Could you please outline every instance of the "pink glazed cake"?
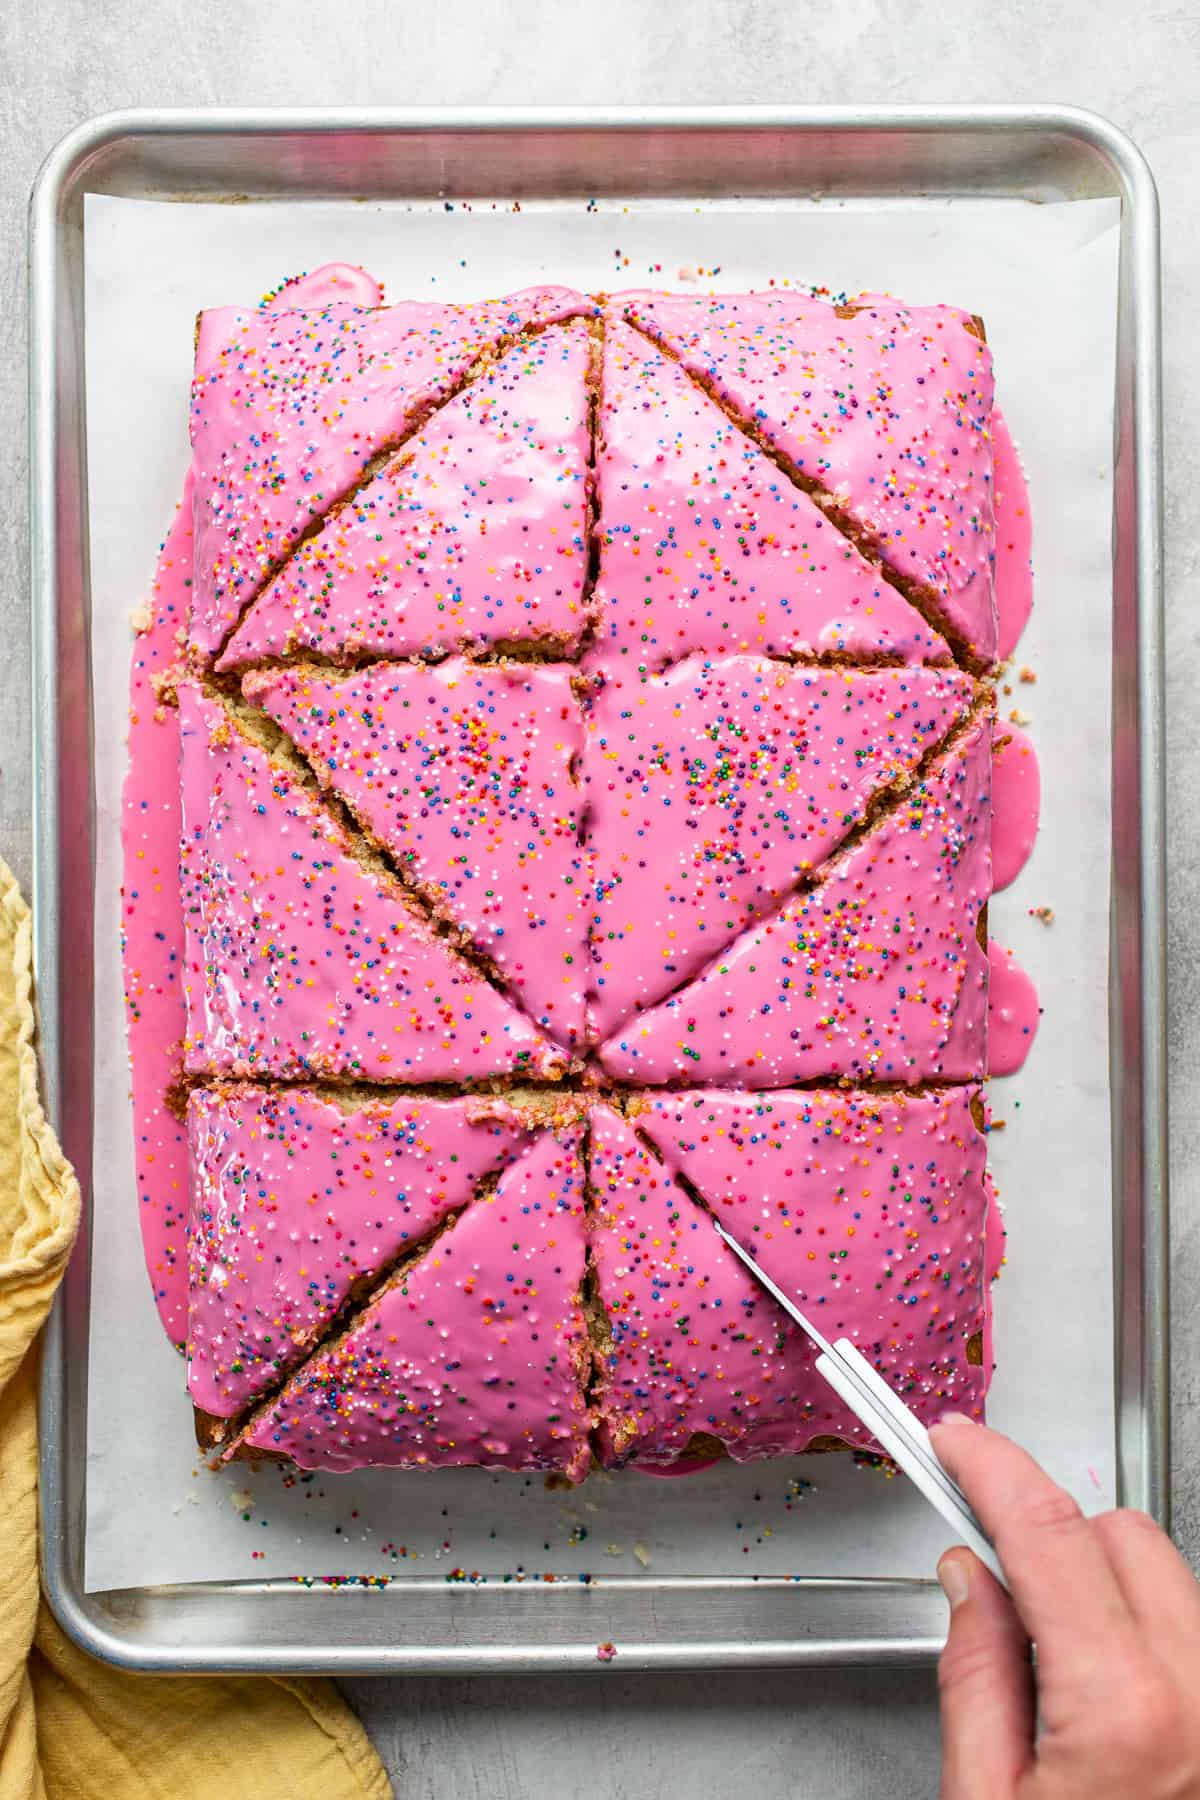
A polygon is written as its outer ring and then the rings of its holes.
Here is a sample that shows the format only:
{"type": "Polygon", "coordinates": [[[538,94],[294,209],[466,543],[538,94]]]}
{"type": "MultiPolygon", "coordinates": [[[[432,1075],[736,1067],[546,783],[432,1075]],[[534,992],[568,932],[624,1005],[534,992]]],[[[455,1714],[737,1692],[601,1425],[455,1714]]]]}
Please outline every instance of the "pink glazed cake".
{"type": "MultiPolygon", "coordinates": [[[[198,323],[188,483],[135,657],[126,825],[125,952],[139,1187],[148,1263],[165,1328],[183,1352],[200,1443],[224,1456],[277,1456],[304,1469],[490,1467],[581,1481],[590,1467],[681,1468],[870,1442],[814,1371],[812,1348],[719,1240],[719,1218],[833,1335],[849,1335],[926,1421],[951,1408],[981,1417],[991,1368],[988,1290],[999,1260],[986,1157],[997,549],[992,367],[981,324],[969,313],[875,296],[586,294],[550,286],[469,305],[384,301],[369,275],[334,264],[251,306],[205,312],[198,323]]],[[[1029,853],[1036,824],[1036,762],[1018,768],[1007,731],[1005,791],[1033,801],[1003,843],[1005,880],[1029,853]]]]}

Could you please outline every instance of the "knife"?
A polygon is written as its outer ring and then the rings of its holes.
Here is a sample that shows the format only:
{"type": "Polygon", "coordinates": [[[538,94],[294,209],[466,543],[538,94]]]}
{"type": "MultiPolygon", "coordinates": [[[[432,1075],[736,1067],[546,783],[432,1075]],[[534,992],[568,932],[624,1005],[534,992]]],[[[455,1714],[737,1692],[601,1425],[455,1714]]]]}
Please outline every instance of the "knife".
{"type": "Polygon", "coordinates": [[[765,1272],[754,1257],[714,1217],[713,1224],[721,1239],[817,1347],[816,1369],[867,1428],[882,1448],[1006,1590],[1010,1589],[994,1547],[962,1491],[943,1468],[934,1451],[925,1426],[899,1398],[874,1367],[846,1337],[829,1342],[787,1294],[765,1272]]]}

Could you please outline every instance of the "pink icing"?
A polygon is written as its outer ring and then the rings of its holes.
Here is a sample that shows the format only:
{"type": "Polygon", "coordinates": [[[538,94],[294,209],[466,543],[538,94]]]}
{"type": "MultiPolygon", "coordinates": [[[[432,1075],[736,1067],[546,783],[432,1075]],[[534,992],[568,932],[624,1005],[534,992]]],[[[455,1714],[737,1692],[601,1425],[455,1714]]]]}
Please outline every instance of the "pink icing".
{"type": "Polygon", "coordinates": [[[354,813],[489,955],[534,1019],[568,1048],[581,1040],[584,1031],[587,897],[573,764],[582,747],[583,726],[568,667],[478,667],[456,658],[435,667],[381,664],[344,679],[291,668],[249,674],[243,684],[247,697],[265,707],[312,762],[320,780],[346,799],[354,813]]]}
{"type": "Polygon", "coordinates": [[[614,318],[606,332],[597,463],[601,550],[596,596],[599,619],[598,657],[655,669],[688,652],[882,655],[906,662],[947,662],[949,648],[900,594],[880,578],[849,541],[683,370],[639,333],[614,318]]]}
{"type": "Polygon", "coordinates": [[[178,713],[160,702],[153,682],[171,666],[177,653],[177,635],[186,623],[192,567],[191,482],[189,478],[158,561],[148,623],[137,635],[130,672],[129,759],[122,800],[122,940],[128,1042],[131,1067],[136,1181],[144,1250],[156,1304],[169,1339],[182,1350],[187,1330],[187,1276],[185,1252],[188,1181],[185,1130],[167,1104],[168,1089],[180,1074],[186,1015],[180,983],[183,937],[182,904],[177,876],[180,829],[178,713]]]}
{"type": "Polygon", "coordinates": [[[590,310],[592,304],[571,290],[545,287],[470,306],[411,301],[379,309],[335,300],[315,311],[269,305],[256,309],[226,307],[200,315],[191,414],[195,492],[196,578],[189,633],[193,648],[207,656],[217,651],[268,573],[293,548],[303,532],[355,483],[367,463],[394,443],[429,404],[446,397],[483,350],[514,332],[590,310]]]}
{"type": "Polygon", "coordinates": [[[1031,557],[1032,525],[1027,486],[1017,449],[1002,413],[996,408],[992,417],[996,529],[995,591],[998,620],[997,658],[1003,661],[1012,655],[1031,613],[1033,602],[1033,577],[1031,557]]]}
{"type": "Polygon", "coordinates": [[[718,953],[834,851],[880,791],[909,777],[918,763],[971,710],[973,683],[957,670],[792,668],[744,656],[712,662],[690,657],[657,677],[622,671],[606,682],[590,709],[584,767],[596,900],[592,937],[596,984],[592,1013],[596,1033],[606,1038],[632,1013],[660,999],[718,953]]]}
{"type": "Polygon", "coordinates": [[[586,1267],[581,1133],[575,1128],[560,1138],[546,1131],[503,1173],[494,1195],[477,1200],[398,1281],[384,1289],[351,1333],[308,1361],[246,1435],[251,1447],[281,1451],[303,1468],[347,1469],[368,1465],[419,1467],[474,1463],[492,1467],[557,1470],[581,1480],[589,1464],[589,1412],[582,1385],[588,1354],[585,1321],[579,1297],[586,1267]]]}
{"type": "Polygon", "coordinates": [[[998,891],[1009,885],[1024,867],[1032,853],[1037,833],[1040,813],[1040,774],[1037,756],[1032,742],[1020,728],[1007,723],[996,726],[992,778],[992,832],[993,888],[998,891]]]}
{"type": "Polygon", "coordinates": [[[994,1344],[993,1340],[994,1310],[991,1291],[992,1285],[999,1277],[1005,1261],[1007,1233],[989,1170],[985,1170],[985,1184],[988,1202],[985,1231],[985,1290],[986,1308],[984,1330],[984,1369],[989,1385],[995,1370],[994,1344]]]}
{"type": "Polygon", "coordinates": [[[313,536],[305,540],[251,608],[219,662],[223,669],[307,649],[343,662],[362,654],[421,655],[549,636],[574,647],[586,622],[582,593],[587,560],[586,471],[589,455],[587,325],[580,320],[515,347],[436,413],[416,437],[313,536]]]}
{"type": "Polygon", "coordinates": [[[994,1076],[1012,1075],[1024,1065],[1038,1028],[1040,1012],[1037,990],[1029,976],[1016,962],[1011,951],[989,938],[988,1073],[994,1076]]]}
{"type": "Polygon", "coordinates": [[[658,1096],[637,1123],[675,1176],[686,1181],[783,1289],[793,1295],[827,1337],[847,1336],[870,1358],[896,1391],[928,1421],[961,1402],[969,1413],[982,1408],[986,1368],[966,1360],[966,1345],[982,1330],[989,1275],[984,1221],[991,1216],[985,1164],[986,1140],[971,1111],[981,1107],[981,1089],[971,1086],[912,1095],[830,1091],[755,1096],[697,1092],[658,1096]]]}
{"type": "Polygon", "coordinates": [[[347,1112],[311,1091],[244,1088],[192,1091],[187,1122],[194,1182],[188,1233],[189,1291],[188,1387],[195,1405],[222,1418],[232,1416],[294,1366],[349,1297],[355,1285],[378,1274],[472,1197],[478,1180],[516,1151],[522,1136],[498,1120],[471,1119],[468,1101],[399,1096],[393,1101],[374,1101],[347,1112]]]}
{"type": "Polygon", "coordinates": [[[966,1360],[966,1339],[983,1328],[983,1141],[970,1119],[966,1095],[914,1100],[819,1094],[770,1096],[686,1094],[660,1100],[633,1125],[602,1106],[592,1116],[592,1181],[597,1203],[592,1245],[599,1295],[608,1316],[612,1342],[598,1369],[599,1440],[603,1462],[673,1463],[698,1432],[718,1438],[736,1460],[797,1452],[818,1435],[869,1443],[864,1429],[814,1371],[814,1349],[721,1242],[680,1177],[738,1234],[776,1281],[812,1307],[831,1334],[852,1336],[917,1411],[930,1420],[954,1405],[981,1411],[985,1371],[966,1360]],[[662,1154],[662,1164],[639,1142],[639,1130],[662,1154]]]}
{"type": "Polygon", "coordinates": [[[610,1076],[652,1085],[683,1079],[761,1088],[822,1077],[878,1081],[969,1080],[983,1074],[988,963],[975,933],[991,885],[988,829],[991,719],[978,721],[865,837],[835,861],[816,883],[739,940],[678,994],[639,1016],[601,1046],[598,1059],[610,1076]]]}
{"type": "Polygon", "coordinates": [[[289,308],[318,309],[339,301],[348,302],[359,307],[377,307],[383,304],[384,294],[382,284],[365,270],[354,265],[334,262],[286,281],[264,304],[278,311],[280,300],[289,308]]]}
{"type": "Polygon", "coordinates": [[[753,423],[802,475],[820,486],[875,537],[890,567],[933,592],[950,628],[980,662],[992,662],[997,647],[992,575],[994,531],[990,426],[993,396],[991,352],[969,328],[969,315],[947,307],[909,307],[892,300],[862,295],[856,314],[843,318],[824,300],[778,291],[751,295],[676,296],[645,292],[618,295],[612,305],[680,358],[685,368],[708,382],[740,417],[753,423]]]}
{"type": "Polygon", "coordinates": [[[408,909],[398,892],[354,858],[346,833],[297,781],[233,728],[222,707],[185,682],[180,685],[182,821],[180,872],[186,934],[184,987],[188,1013],[185,1065],[189,1071],[285,1077],[343,1073],[366,1079],[453,1080],[511,1071],[559,1072],[562,1059],[540,1032],[408,909]]]}
{"type": "MultiPolygon", "coordinates": [[[[562,891],[596,855],[598,938],[636,1007],[686,984],[600,1050],[608,1072],[639,1081],[971,1078],[979,1073],[985,1021],[975,923],[987,885],[977,728],[848,853],[836,848],[880,788],[911,769],[964,713],[967,683],[954,669],[794,670],[743,656],[635,679],[693,648],[944,660],[943,642],[676,363],[617,320],[609,324],[597,481],[603,508],[592,727],[587,738],[587,852],[571,785],[581,721],[566,669],[380,666],[338,681],[306,668],[252,674],[246,691],[278,716],[328,782],[487,951],[513,994],[566,1046],[579,1039],[587,961],[575,994],[546,948],[583,936],[562,891]],[[422,705],[441,723],[408,734],[399,711],[422,705]]],[[[496,1101],[397,1096],[345,1113],[312,1091],[227,1088],[193,1093],[192,1393],[203,1408],[229,1417],[311,1355],[255,1429],[255,1441],[312,1467],[465,1462],[586,1472],[579,1139],[534,1138],[496,1101]],[[347,1297],[464,1204],[467,1210],[403,1277],[386,1282],[349,1339],[311,1350],[347,1297]],[[524,1143],[494,1199],[471,1200],[476,1180],[524,1143]]],[[[170,870],[180,829],[173,769],[179,714],[154,704],[149,676],[169,665],[190,595],[188,497],[159,566],[154,619],[135,656],[124,834],[126,964],[142,1221],[156,1299],[173,1340],[184,1337],[183,1133],[162,1101],[186,1030],[178,970],[186,962],[192,1070],[458,1081],[506,1069],[557,1074],[563,1060],[530,1021],[413,916],[390,880],[361,865],[333,815],[184,684],[187,948],[170,870]]],[[[722,1437],[736,1457],[797,1448],[817,1431],[862,1441],[769,1301],[718,1242],[687,1187],[736,1220],[758,1204],[753,1246],[780,1280],[814,1219],[809,1176],[832,1220],[858,1196],[876,1247],[903,1213],[904,1306],[871,1354],[929,1412],[982,1405],[985,1369],[958,1354],[976,1309],[976,1241],[992,1274],[1002,1252],[998,1211],[981,1197],[979,1134],[951,1118],[971,1094],[748,1093],[659,1093],[635,1124],[669,1163],[674,1179],[606,1105],[594,1109],[597,1268],[622,1329],[604,1377],[604,1456],[659,1473],[691,1473],[708,1462],[676,1459],[696,1430],[722,1437]],[[678,1301],[693,1304],[701,1325],[680,1345],[678,1301]],[[930,1278],[951,1267],[952,1309],[930,1278]]],[[[332,661],[471,648],[548,634],[577,651],[583,626],[586,328],[572,323],[499,356],[312,538],[244,616],[228,666],[308,649],[332,661]],[[411,589],[365,568],[382,539],[407,557],[411,589]]],[[[227,452],[229,509],[204,530],[214,581],[197,608],[196,646],[214,650],[293,535],[323,513],[396,430],[377,425],[390,404],[405,421],[448,391],[497,336],[592,304],[548,291],[484,309],[407,307],[389,346],[356,321],[382,319],[372,278],[334,265],[289,284],[259,310],[204,315],[196,403],[227,452]],[[333,424],[314,451],[301,434],[326,406],[333,424]],[[244,421],[261,414],[249,469],[244,421]]],[[[814,478],[883,539],[894,568],[932,552],[940,518],[948,551],[927,581],[959,638],[980,598],[966,521],[977,481],[970,443],[983,382],[921,426],[935,453],[920,497],[871,490],[874,394],[828,432],[814,478]]],[[[872,301],[873,334],[826,345],[817,361],[858,379],[876,355],[911,380],[922,335],[958,329],[959,315],[872,301]]],[[[991,1073],[1020,1066],[1038,1019],[1032,984],[994,944],[991,1073]]],[[[883,1285],[861,1277],[862,1217],[820,1301],[808,1249],[793,1283],[814,1305],[844,1298],[855,1331],[879,1330],[883,1285]]],[[[1036,778],[1002,742],[996,764],[998,875],[1036,828],[1036,778]]],[[[1022,479],[1010,439],[996,421],[997,582],[1029,581],[1024,493],[1005,536],[1005,499],[1022,479]]],[[[719,337],[744,384],[777,405],[786,382],[762,365],[774,315],[719,337]]],[[[764,432],[808,475],[794,444],[810,394],[764,432]]],[[[902,433],[895,456],[906,483],[928,443],[902,433]]],[[[759,300],[700,303],[736,313],[759,300]]]]}

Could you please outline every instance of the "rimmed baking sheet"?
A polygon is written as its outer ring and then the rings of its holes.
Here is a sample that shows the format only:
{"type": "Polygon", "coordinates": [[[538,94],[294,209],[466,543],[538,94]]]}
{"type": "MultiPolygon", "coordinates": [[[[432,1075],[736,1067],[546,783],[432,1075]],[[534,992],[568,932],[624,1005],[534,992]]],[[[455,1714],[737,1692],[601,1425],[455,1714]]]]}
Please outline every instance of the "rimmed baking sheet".
{"type": "MultiPolygon", "coordinates": [[[[956,300],[984,313],[997,358],[1000,397],[1024,454],[1034,497],[1039,608],[1019,654],[1039,678],[1012,698],[1033,715],[1045,786],[1042,841],[1024,877],[993,902],[992,927],[1039,979],[1048,1014],[1028,1070],[992,1097],[1008,1128],[992,1145],[1011,1232],[1011,1264],[997,1293],[998,1374],[992,1415],[1022,1435],[1086,1501],[1107,1502],[1114,1483],[1108,956],[1113,358],[1119,245],[1129,314],[1129,221],[1112,201],[1037,207],[1004,199],[832,204],[714,196],[701,198],[641,199],[508,200],[378,206],[152,206],[151,249],[126,202],[90,201],[86,237],[96,827],[96,1064],[91,1421],[113,1395],[87,1456],[87,1587],[111,1590],[94,1604],[79,1592],[80,1465],[64,1481],[63,1442],[79,1439],[79,1390],[52,1374],[45,1405],[50,1530],[70,1518],[72,1542],[50,1541],[51,1589],[78,1633],[107,1653],[150,1667],[470,1667],[584,1663],[599,1637],[616,1637],[642,1663],[931,1654],[941,1616],[924,1582],[942,1537],[900,1485],[842,1459],[759,1465],[664,1484],[630,1474],[589,1484],[575,1497],[480,1473],[416,1479],[379,1475],[283,1488],[279,1478],[195,1475],[179,1365],[156,1322],[136,1241],[115,937],[114,826],[124,721],[129,611],[143,595],[184,466],[190,319],[197,306],[256,295],[286,274],[338,255],[368,264],[399,293],[471,296],[550,277],[580,284],[747,287],[785,278],[956,300]],[[289,1578],[381,1573],[393,1578],[382,1594],[297,1594],[289,1578]],[[220,1570],[219,1585],[155,1594],[149,1584],[220,1570]],[[1057,923],[1047,932],[1026,910],[1050,903],[1057,923]],[[282,1578],[244,1587],[237,1576],[282,1578]]],[[[79,1339],[81,1291],[76,1283],[50,1357],[79,1339]]],[[[208,180],[219,135],[202,135],[208,180]]],[[[1127,1040],[1132,991],[1114,1017],[1127,1040]]],[[[1128,414],[1127,357],[1116,390],[1128,414]]]]}

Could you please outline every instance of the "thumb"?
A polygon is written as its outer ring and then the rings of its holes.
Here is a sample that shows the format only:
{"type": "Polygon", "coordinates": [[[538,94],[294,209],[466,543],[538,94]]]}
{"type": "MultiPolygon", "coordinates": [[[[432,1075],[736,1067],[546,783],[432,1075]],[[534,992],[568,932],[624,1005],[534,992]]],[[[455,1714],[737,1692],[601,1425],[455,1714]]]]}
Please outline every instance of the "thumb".
{"type": "Polygon", "coordinates": [[[958,1548],[945,1554],[937,1572],[951,1608],[947,1641],[939,1663],[943,1756],[941,1800],[1005,1800],[1014,1793],[1020,1776],[1032,1763],[1035,1720],[1035,1697],[1028,1641],[1010,1599],[972,1552],[958,1548]]]}

